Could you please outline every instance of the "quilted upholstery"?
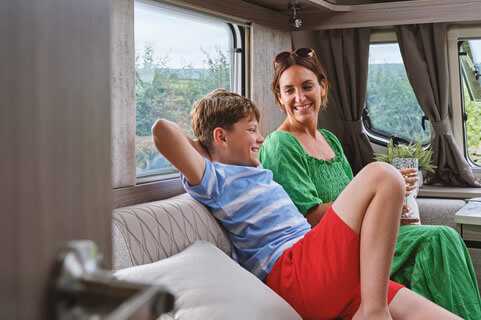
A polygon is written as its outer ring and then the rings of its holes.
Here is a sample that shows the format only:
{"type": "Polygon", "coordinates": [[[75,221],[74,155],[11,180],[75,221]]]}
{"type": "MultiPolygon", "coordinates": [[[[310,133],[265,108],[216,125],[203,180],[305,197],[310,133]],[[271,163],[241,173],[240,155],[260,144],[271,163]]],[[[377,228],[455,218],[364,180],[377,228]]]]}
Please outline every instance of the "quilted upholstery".
{"type": "Polygon", "coordinates": [[[115,209],[113,213],[113,270],[154,262],[168,257],[180,252],[198,240],[205,240],[211,242],[229,255],[231,255],[231,244],[226,233],[205,207],[186,193],[169,199],[115,209]]]}

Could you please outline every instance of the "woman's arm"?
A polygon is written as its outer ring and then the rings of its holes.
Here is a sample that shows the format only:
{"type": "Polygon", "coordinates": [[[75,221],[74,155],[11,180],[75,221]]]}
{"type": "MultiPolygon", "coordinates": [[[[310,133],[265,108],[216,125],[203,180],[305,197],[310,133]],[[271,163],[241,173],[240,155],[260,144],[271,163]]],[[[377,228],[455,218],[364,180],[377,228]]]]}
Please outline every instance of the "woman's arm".
{"type": "Polygon", "coordinates": [[[313,229],[321,220],[324,215],[333,202],[328,202],[330,203],[322,203],[309,209],[306,214],[305,217],[313,229]]]}

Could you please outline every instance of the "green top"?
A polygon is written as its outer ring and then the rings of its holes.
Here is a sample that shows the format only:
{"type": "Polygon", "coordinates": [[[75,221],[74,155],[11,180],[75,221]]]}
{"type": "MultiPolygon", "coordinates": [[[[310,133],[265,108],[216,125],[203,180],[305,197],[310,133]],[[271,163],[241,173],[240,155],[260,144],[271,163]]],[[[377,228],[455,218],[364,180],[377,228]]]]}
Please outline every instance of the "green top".
{"type": "Polygon", "coordinates": [[[268,136],[265,140],[260,151],[259,158],[264,168],[269,169],[273,172],[273,177],[276,182],[282,185],[301,213],[305,215],[309,209],[324,202],[333,202],[341,192],[353,178],[352,171],[338,139],[330,132],[324,129],[318,130],[326,139],[335,153],[335,157],[330,162],[322,159],[318,159],[308,154],[294,135],[286,131],[275,131],[268,136]]]}

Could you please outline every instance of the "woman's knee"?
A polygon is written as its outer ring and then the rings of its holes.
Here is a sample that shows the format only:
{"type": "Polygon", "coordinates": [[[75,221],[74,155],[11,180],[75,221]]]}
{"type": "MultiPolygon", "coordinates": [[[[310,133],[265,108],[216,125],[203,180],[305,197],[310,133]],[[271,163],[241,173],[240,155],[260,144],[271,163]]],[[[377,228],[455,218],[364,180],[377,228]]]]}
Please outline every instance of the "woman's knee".
{"type": "Polygon", "coordinates": [[[461,236],[459,234],[454,228],[447,226],[433,226],[433,233],[436,237],[442,241],[460,242],[464,243],[461,236]]]}

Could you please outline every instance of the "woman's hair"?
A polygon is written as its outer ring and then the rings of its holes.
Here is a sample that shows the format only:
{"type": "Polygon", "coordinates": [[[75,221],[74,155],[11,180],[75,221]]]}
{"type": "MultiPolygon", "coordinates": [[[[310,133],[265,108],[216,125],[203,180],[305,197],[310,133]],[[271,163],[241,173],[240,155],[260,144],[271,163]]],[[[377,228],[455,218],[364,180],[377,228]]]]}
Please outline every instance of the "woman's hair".
{"type": "Polygon", "coordinates": [[[211,146],[213,138],[213,131],[219,127],[225,130],[231,130],[235,123],[245,118],[254,119],[259,122],[260,118],[260,112],[252,101],[247,98],[223,89],[216,89],[196,102],[191,112],[193,133],[199,139],[201,144],[208,150],[211,146]]]}
{"type": "Polygon", "coordinates": [[[278,95],[280,95],[279,80],[283,72],[291,66],[295,65],[299,65],[304,67],[310,70],[316,75],[320,85],[324,81],[325,90],[325,94],[321,101],[321,110],[325,109],[327,102],[328,91],[329,87],[329,83],[326,72],[321,64],[319,63],[315,54],[310,57],[305,57],[299,56],[293,53],[286,59],[279,63],[275,64],[274,71],[274,75],[273,80],[271,85],[271,89],[274,94],[276,103],[281,111],[284,111],[283,107],[278,98],[278,95]]]}

